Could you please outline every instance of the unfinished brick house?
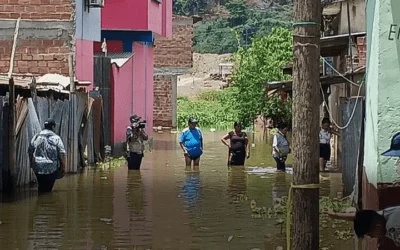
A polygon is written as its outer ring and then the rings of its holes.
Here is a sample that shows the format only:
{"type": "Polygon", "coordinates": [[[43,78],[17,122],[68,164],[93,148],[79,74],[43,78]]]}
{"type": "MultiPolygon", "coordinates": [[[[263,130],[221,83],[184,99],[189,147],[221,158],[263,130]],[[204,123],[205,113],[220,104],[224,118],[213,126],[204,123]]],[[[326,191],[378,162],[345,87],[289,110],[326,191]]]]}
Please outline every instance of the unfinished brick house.
{"type": "Polygon", "coordinates": [[[155,127],[176,128],[177,112],[177,83],[179,75],[190,72],[193,66],[193,54],[192,47],[194,18],[190,17],[177,16],[173,16],[172,31],[172,38],[161,38],[155,41],[154,60],[154,109],[153,114],[155,127]]]}
{"type": "Polygon", "coordinates": [[[89,3],[89,0],[78,0],[74,1],[68,0],[0,0],[0,73],[8,73],[13,43],[13,37],[17,19],[21,18],[17,43],[17,47],[13,72],[16,75],[43,75],[49,73],[55,73],[67,76],[69,72],[68,63],[68,55],[71,53],[75,55],[75,73],[78,80],[93,82],[93,41],[100,41],[100,13],[101,1],[97,4],[89,3]]]}

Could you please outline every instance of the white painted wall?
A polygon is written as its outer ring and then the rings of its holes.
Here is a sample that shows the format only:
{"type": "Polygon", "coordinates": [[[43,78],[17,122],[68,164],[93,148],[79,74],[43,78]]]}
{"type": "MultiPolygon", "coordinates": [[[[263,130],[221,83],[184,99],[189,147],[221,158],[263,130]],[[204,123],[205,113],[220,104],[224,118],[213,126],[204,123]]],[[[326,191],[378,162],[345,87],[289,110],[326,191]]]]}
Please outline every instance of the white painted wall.
{"type": "Polygon", "coordinates": [[[93,41],[101,41],[101,8],[94,8],[86,9],[84,4],[85,0],[76,0],[76,14],[75,12],[76,20],[76,38],[79,39],[93,41]]]}

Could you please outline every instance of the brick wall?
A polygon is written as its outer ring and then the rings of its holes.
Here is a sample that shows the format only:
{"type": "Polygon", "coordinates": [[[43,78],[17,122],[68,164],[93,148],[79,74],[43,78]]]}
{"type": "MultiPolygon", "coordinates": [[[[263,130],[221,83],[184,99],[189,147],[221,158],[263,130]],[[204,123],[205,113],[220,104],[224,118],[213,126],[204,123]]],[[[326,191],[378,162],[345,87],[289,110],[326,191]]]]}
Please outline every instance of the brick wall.
{"type": "Polygon", "coordinates": [[[155,40],[154,59],[154,63],[155,71],[160,71],[165,73],[165,75],[159,74],[154,76],[154,113],[153,111],[154,126],[171,127],[174,125],[173,120],[177,118],[174,117],[173,110],[176,100],[176,93],[172,92],[177,89],[173,87],[176,85],[176,74],[190,71],[193,66],[193,53],[192,49],[193,37],[193,17],[174,16],[173,19],[172,38],[159,38],[155,40]]]}
{"type": "Polygon", "coordinates": [[[357,38],[357,42],[358,58],[359,62],[358,66],[365,66],[366,64],[366,55],[367,51],[366,42],[366,37],[359,37],[357,38]]]}
{"type": "Polygon", "coordinates": [[[173,113],[172,106],[172,92],[173,76],[169,75],[161,75],[157,76],[154,76],[154,105],[153,118],[154,126],[172,127],[172,111],[173,113]]]}
{"type": "Polygon", "coordinates": [[[31,74],[42,75],[48,73],[55,73],[68,75],[68,55],[71,50],[71,42],[74,32],[73,18],[75,9],[70,0],[0,0],[0,73],[6,73],[9,69],[10,60],[13,43],[13,35],[15,27],[15,19],[22,17],[21,21],[13,72],[23,74],[31,74]]]}
{"type": "Polygon", "coordinates": [[[155,43],[154,56],[154,66],[157,68],[163,67],[174,68],[191,68],[193,65],[193,53],[192,49],[193,37],[193,20],[191,17],[173,16],[172,38],[162,38],[156,39],[155,43]]]}

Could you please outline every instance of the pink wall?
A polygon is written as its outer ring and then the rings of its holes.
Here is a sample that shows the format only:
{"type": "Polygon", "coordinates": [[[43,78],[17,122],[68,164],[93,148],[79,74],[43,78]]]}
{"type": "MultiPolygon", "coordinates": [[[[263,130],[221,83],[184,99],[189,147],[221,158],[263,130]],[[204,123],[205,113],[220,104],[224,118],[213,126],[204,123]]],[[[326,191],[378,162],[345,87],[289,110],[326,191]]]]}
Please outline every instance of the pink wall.
{"type": "Polygon", "coordinates": [[[75,56],[75,74],[77,79],[81,81],[89,81],[92,83],[88,88],[89,91],[93,88],[94,74],[93,41],[84,40],[78,39],[76,39],[75,56]]]}
{"type": "Polygon", "coordinates": [[[162,33],[161,35],[165,37],[170,38],[172,37],[172,27],[173,13],[172,0],[164,0],[163,3],[163,18],[162,23],[163,21],[162,28],[162,33]]]}
{"type": "Polygon", "coordinates": [[[134,59],[134,96],[133,100],[134,106],[134,113],[138,115],[147,120],[147,132],[150,133],[152,132],[153,122],[153,75],[154,71],[153,46],[146,46],[140,43],[133,43],[134,59]],[[146,71],[147,73],[147,79],[146,76],[146,71]]]}
{"type": "Polygon", "coordinates": [[[162,35],[163,25],[163,21],[162,23],[163,17],[163,5],[155,1],[150,0],[149,2],[148,0],[148,30],[150,30],[157,34],[162,35]]]}
{"type": "Polygon", "coordinates": [[[126,129],[129,124],[129,118],[132,114],[132,98],[133,76],[133,58],[132,58],[127,62],[119,69],[114,63],[112,66],[113,83],[112,86],[112,112],[113,116],[112,125],[112,142],[115,143],[120,142],[124,142],[126,134],[126,129]]]}
{"type": "Polygon", "coordinates": [[[112,1],[105,1],[105,7],[102,9],[101,24],[102,29],[111,30],[147,30],[148,18],[148,0],[135,0],[134,3],[130,0],[114,0],[112,1]]]}
{"type": "Polygon", "coordinates": [[[103,30],[149,30],[160,35],[165,36],[171,35],[172,31],[172,0],[163,0],[162,3],[152,0],[135,0],[133,5],[132,0],[114,0],[112,1],[105,1],[105,6],[102,10],[101,21],[101,26],[103,30]]]}

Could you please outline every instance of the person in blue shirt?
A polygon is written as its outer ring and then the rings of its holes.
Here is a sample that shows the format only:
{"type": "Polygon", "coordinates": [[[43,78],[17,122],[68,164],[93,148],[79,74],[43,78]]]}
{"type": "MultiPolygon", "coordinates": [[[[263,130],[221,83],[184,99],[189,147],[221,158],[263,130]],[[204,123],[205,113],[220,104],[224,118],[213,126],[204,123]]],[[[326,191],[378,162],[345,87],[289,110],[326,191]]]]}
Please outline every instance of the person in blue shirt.
{"type": "Polygon", "coordinates": [[[193,171],[199,171],[200,158],[203,153],[203,138],[201,130],[197,127],[198,121],[194,118],[189,118],[188,123],[188,127],[183,130],[180,136],[179,142],[184,154],[186,166],[186,171],[191,171],[192,161],[193,163],[193,171]]]}

